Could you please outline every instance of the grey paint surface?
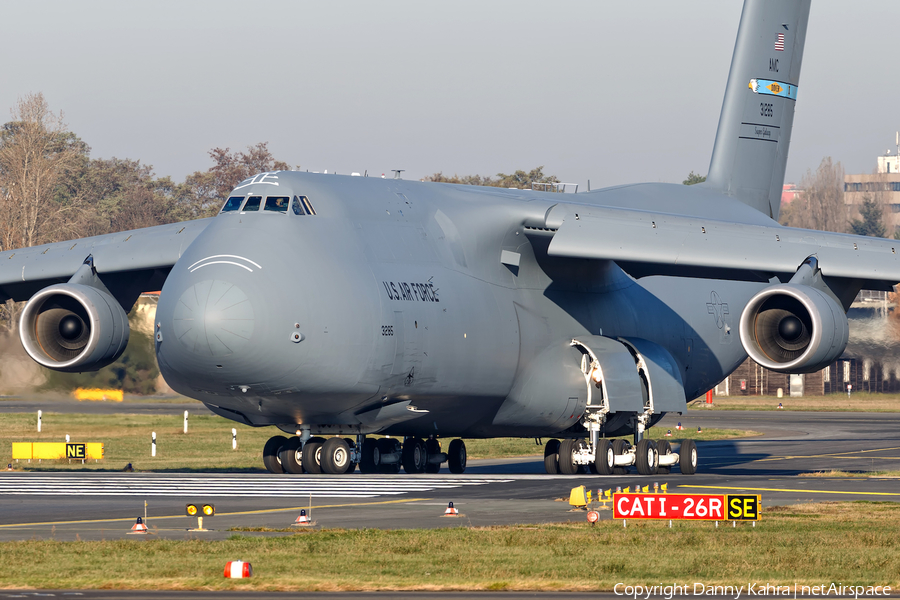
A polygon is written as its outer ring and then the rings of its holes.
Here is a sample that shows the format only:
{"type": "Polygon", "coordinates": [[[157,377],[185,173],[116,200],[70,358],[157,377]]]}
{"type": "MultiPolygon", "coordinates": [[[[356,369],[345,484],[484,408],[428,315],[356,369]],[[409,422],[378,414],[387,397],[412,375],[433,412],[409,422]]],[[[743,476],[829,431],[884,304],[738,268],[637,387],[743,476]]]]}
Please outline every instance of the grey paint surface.
{"type": "MultiPolygon", "coordinates": [[[[745,360],[755,329],[735,327],[745,306],[768,286],[786,281],[818,288],[827,309],[839,308],[863,286],[885,288],[900,280],[900,267],[892,241],[781,228],[772,218],[771,194],[783,178],[794,100],[770,94],[744,80],[769,78],[776,58],[790,63],[788,83],[796,87],[809,3],[748,0],[741,25],[708,184],[690,187],[659,184],[625,186],[576,195],[293,172],[262,173],[239,184],[235,197],[307,198],[316,214],[254,210],[224,212],[212,219],[0,254],[0,293],[21,301],[48,284],[66,281],[90,254],[97,277],[126,310],[138,285],[163,284],[157,314],[156,349],[161,371],[174,390],[205,402],[216,413],[250,425],[277,425],[289,433],[304,427],[321,434],[385,433],[407,436],[584,436],[590,368],[590,338],[628,350],[636,364],[628,374],[615,359],[606,366],[625,378],[625,397],[611,397],[606,434],[624,433],[642,409],[654,420],[708,390],[745,360]],[[759,119],[780,130],[777,138],[746,136],[747,110],[761,104],[759,119]],[[817,257],[815,277],[794,273],[809,256],[817,257]],[[790,51],[777,49],[783,31],[790,51]],[[634,384],[647,399],[636,404],[634,384]]],[[[83,274],[66,285],[89,280],[83,274]]]]}

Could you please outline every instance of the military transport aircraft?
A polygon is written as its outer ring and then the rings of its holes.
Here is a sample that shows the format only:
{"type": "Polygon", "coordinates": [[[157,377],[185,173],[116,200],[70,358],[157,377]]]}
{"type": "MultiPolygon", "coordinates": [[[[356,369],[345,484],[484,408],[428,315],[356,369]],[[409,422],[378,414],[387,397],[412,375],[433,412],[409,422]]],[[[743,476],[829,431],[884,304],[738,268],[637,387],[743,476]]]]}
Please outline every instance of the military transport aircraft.
{"type": "Polygon", "coordinates": [[[707,180],[701,185],[640,184],[569,194],[282,171],[261,173],[238,184],[216,217],[0,253],[0,299],[28,300],[20,319],[20,338],[30,357],[47,368],[69,372],[96,370],[119,357],[129,337],[127,313],[142,291],[161,289],[155,326],[155,346],[161,372],[172,389],[203,402],[216,414],[253,426],[273,425],[290,436],[274,435],[264,447],[264,466],[277,473],[393,472],[437,472],[445,461],[453,474],[466,467],[465,437],[546,437],[545,464],[549,473],[619,473],[633,465],[644,475],[679,467],[686,474],[697,468],[697,447],[687,439],[676,454],[668,442],[646,439],[643,432],[667,412],[680,412],[749,357],[771,370],[793,373],[817,371],[840,356],[848,340],[847,309],[860,288],[888,290],[900,279],[900,242],[781,227],[777,222],[809,10],[809,0],[747,0],[742,15],[707,180]]]}

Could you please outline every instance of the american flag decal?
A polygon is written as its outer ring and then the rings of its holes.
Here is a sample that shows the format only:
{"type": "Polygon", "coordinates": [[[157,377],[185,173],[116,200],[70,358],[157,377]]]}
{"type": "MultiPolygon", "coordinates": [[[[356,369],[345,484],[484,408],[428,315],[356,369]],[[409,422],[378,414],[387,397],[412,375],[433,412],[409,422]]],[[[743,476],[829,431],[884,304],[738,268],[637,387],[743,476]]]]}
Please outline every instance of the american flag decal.
{"type": "Polygon", "coordinates": [[[785,37],[783,33],[779,33],[778,32],[777,37],[775,44],[775,50],[778,51],[784,51],[784,37],[785,37]]]}

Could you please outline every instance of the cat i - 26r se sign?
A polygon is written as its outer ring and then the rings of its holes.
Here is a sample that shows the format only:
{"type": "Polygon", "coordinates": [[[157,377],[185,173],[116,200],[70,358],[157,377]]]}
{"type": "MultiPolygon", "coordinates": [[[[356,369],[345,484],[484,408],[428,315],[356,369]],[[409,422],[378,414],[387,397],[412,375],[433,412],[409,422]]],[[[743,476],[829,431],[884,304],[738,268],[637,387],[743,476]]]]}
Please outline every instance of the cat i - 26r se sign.
{"type": "Polygon", "coordinates": [[[615,493],[613,497],[614,519],[663,519],[733,521],[758,521],[761,502],[760,495],[732,495],[682,494],[631,494],[615,493]]]}

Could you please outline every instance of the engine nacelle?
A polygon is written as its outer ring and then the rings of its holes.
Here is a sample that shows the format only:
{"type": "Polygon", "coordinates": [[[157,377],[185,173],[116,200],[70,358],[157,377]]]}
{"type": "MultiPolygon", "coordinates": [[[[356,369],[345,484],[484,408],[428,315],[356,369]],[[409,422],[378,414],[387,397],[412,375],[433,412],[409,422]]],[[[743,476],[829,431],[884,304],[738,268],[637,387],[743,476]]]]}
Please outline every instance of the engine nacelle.
{"type": "Polygon", "coordinates": [[[27,303],[21,316],[19,326],[20,339],[26,351],[36,362],[50,369],[66,372],[80,372],[97,370],[113,362],[124,352],[130,333],[127,315],[119,303],[107,293],[90,286],[68,283],[50,286],[36,293],[27,303]]]}
{"type": "Polygon", "coordinates": [[[813,287],[789,283],[769,287],[754,296],[745,307],[740,320],[740,337],[745,350],[752,359],[764,367],[775,371],[789,373],[810,373],[820,370],[838,358],[848,343],[849,329],[847,317],[841,306],[831,297],[813,287]]]}

